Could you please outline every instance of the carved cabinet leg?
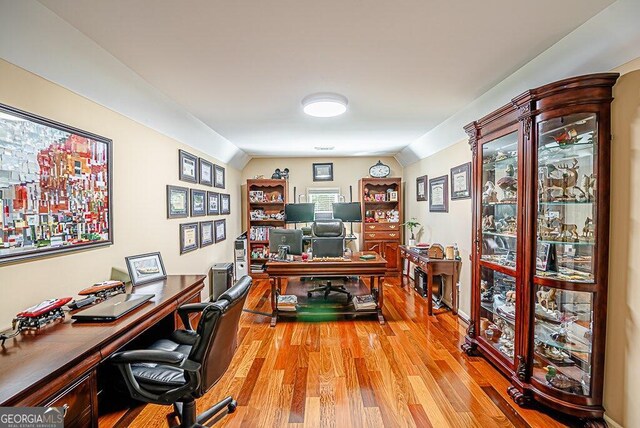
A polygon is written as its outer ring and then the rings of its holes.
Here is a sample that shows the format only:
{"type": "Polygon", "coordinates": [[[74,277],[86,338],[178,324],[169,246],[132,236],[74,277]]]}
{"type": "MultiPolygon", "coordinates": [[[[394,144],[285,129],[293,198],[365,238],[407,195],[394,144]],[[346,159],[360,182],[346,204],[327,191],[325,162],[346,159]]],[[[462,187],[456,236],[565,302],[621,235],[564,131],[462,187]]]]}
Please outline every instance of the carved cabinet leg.
{"type": "Polygon", "coordinates": [[[608,426],[606,422],[603,418],[596,418],[592,419],[587,419],[583,420],[584,424],[583,427],[586,428],[607,428],[608,426]]]}
{"type": "Polygon", "coordinates": [[[475,356],[477,355],[476,348],[477,350],[477,345],[473,343],[470,343],[466,342],[461,345],[461,349],[469,356],[475,356]]]}
{"type": "Polygon", "coordinates": [[[510,386],[507,390],[508,394],[513,400],[513,401],[521,407],[528,407],[531,403],[531,396],[523,393],[519,391],[516,387],[510,386]]]}

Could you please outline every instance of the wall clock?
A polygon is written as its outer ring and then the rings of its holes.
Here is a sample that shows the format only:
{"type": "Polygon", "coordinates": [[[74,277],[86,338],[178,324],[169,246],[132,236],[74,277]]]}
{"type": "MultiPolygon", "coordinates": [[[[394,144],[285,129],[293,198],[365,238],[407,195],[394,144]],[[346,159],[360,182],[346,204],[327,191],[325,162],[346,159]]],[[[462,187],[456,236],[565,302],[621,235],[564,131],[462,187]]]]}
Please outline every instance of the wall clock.
{"type": "Polygon", "coordinates": [[[369,173],[371,177],[376,178],[384,178],[390,175],[390,168],[389,166],[384,164],[379,160],[377,163],[369,168],[369,173]]]}

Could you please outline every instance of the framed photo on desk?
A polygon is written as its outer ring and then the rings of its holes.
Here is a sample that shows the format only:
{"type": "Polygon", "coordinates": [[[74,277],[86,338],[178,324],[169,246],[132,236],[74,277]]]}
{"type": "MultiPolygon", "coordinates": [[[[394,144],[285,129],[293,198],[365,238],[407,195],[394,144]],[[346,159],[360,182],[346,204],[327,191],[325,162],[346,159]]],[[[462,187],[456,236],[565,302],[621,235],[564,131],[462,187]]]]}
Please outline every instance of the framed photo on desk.
{"type": "Polygon", "coordinates": [[[125,260],[132,285],[135,286],[167,278],[160,252],[156,252],[154,253],[150,253],[125,257],[125,260]]]}

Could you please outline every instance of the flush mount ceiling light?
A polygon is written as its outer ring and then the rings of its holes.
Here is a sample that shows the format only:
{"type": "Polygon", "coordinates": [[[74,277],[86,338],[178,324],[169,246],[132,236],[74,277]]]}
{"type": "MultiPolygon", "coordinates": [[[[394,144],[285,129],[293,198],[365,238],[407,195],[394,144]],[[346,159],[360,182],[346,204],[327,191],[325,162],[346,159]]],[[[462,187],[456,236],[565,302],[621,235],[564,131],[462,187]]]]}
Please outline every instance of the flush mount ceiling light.
{"type": "Polygon", "coordinates": [[[333,93],[316,93],[305,97],[302,101],[303,109],[306,114],[316,117],[334,117],[342,114],[346,111],[348,102],[347,98],[339,94],[333,93]]]}

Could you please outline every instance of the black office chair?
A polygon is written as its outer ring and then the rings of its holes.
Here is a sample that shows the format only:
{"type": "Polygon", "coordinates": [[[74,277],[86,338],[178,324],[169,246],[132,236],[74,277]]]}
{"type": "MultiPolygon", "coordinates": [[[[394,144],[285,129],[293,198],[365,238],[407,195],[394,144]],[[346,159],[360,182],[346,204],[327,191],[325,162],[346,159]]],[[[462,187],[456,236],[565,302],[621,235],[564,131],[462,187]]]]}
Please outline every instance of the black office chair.
{"type": "MultiPolygon", "coordinates": [[[[312,226],[312,249],[314,258],[318,256],[337,257],[342,257],[344,253],[346,230],[342,221],[337,218],[332,220],[316,220],[312,226]]],[[[345,281],[344,277],[327,278],[327,282],[312,289],[307,292],[308,297],[312,297],[312,293],[319,292],[323,292],[325,301],[331,292],[336,292],[346,294],[348,302],[351,300],[351,295],[346,289],[344,285],[333,285],[332,281],[340,280],[345,281]]]]}
{"type": "Polygon", "coordinates": [[[179,315],[187,329],[174,331],[170,338],[157,341],[147,349],[126,351],[114,354],[110,360],[118,366],[125,379],[126,385],[132,397],[145,402],[166,405],[173,404],[176,412],[180,416],[180,427],[190,427],[201,426],[226,407],[229,414],[236,410],[237,403],[231,396],[227,397],[200,415],[196,416],[195,400],[203,395],[218,382],[228,368],[237,347],[237,335],[239,320],[252,281],[249,276],[244,276],[214,302],[186,304],[178,308],[179,315]],[[190,328],[189,313],[202,312],[195,332],[190,328]]]}

